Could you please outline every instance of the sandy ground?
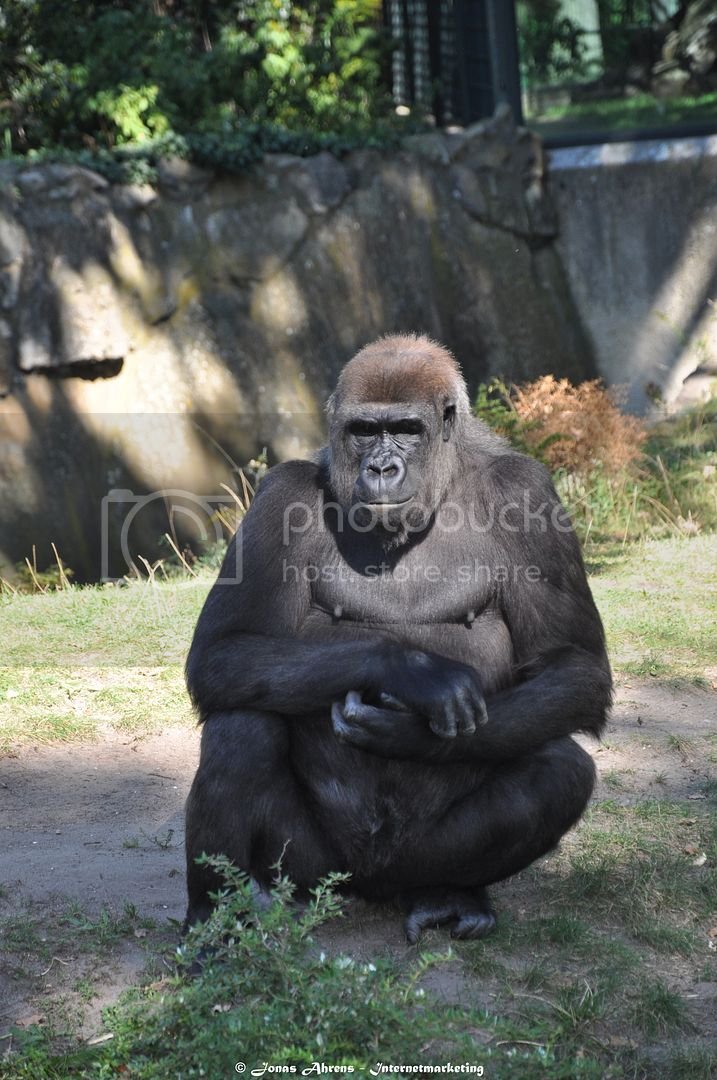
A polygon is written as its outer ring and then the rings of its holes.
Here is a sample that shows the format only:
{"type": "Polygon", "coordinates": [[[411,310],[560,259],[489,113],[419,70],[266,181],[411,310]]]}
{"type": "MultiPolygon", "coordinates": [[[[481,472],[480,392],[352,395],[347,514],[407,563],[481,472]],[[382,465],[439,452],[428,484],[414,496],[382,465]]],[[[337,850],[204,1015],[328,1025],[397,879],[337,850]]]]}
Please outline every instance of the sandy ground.
{"type": "MultiPolygon", "coordinates": [[[[48,971],[3,969],[2,939],[0,943],[0,1037],[13,1023],[37,1020],[45,1005],[93,967],[94,1000],[85,1013],[84,1031],[99,1025],[100,1008],[140,976],[150,952],[171,942],[184,912],[183,806],[198,759],[199,732],[185,727],[139,738],[108,733],[101,741],[39,748],[29,747],[0,760],[0,919],[24,912],[51,918],[76,900],[89,915],[107,907],[120,913],[127,902],[158,925],[146,940],[127,941],[99,971],[92,956],[74,955],[69,941],[48,971]]],[[[602,746],[591,744],[603,781],[599,795],[629,802],[649,794],[663,798],[698,798],[706,779],[715,777],[715,768],[705,753],[705,737],[717,731],[717,692],[689,687],[676,688],[653,680],[622,680],[610,729],[602,746]],[[618,771],[623,783],[617,790],[603,779],[618,771]],[[670,736],[682,740],[676,747],[670,736]]],[[[404,949],[398,914],[356,902],[329,936],[335,946],[359,956],[404,949]]],[[[521,882],[508,882],[494,891],[498,908],[520,901],[521,882]]],[[[433,989],[447,998],[452,996],[448,969],[433,989]]]]}

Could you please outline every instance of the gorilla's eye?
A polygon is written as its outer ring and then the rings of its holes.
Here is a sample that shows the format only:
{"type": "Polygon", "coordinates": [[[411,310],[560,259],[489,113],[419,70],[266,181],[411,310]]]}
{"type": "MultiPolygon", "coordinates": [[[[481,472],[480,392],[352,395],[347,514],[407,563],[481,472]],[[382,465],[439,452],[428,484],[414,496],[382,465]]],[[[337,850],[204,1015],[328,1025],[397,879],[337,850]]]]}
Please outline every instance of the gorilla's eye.
{"type": "Polygon", "coordinates": [[[359,420],[351,421],[347,426],[348,435],[359,438],[377,438],[385,434],[393,436],[418,436],[424,433],[425,427],[420,419],[412,417],[402,417],[395,420],[388,419],[384,420],[359,420]]]}
{"type": "Polygon", "coordinates": [[[358,420],[351,422],[348,426],[348,433],[353,436],[360,437],[375,437],[381,434],[381,425],[371,421],[358,420]]]}
{"type": "Polygon", "coordinates": [[[387,424],[386,428],[389,433],[393,435],[423,435],[425,428],[423,422],[415,418],[403,418],[395,422],[387,424]]]}

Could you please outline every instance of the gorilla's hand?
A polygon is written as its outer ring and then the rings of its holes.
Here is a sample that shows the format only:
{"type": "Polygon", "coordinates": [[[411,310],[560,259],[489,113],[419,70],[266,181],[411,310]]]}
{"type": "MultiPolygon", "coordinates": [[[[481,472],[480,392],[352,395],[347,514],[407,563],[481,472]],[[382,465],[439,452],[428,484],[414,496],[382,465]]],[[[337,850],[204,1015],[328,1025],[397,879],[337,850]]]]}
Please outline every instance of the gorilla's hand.
{"type": "Polygon", "coordinates": [[[431,731],[442,738],[474,734],[477,726],[485,724],[489,720],[478,673],[470,666],[435,654],[414,650],[402,652],[400,658],[389,656],[387,678],[378,689],[401,703],[408,712],[426,717],[431,731]]]}
{"type": "Polygon", "coordinates": [[[398,700],[387,694],[379,694],[379,707],[364,702],[359,691],[349,691],[344,702],[332,705],[332,719],[334,731],[338,738],[370,753],[386,758],[423,759],[434,757],[440,752],[442,741],[431,732],[424,717],[410,711],[398,700]]]}

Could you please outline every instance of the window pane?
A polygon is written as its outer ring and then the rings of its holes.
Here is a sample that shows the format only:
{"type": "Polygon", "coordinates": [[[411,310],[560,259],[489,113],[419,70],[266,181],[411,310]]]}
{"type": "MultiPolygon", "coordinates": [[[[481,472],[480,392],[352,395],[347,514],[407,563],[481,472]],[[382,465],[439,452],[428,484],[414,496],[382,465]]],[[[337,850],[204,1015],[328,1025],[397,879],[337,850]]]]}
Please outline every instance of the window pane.
{"type": "Polygon", "coordinates": [[[535,0],[517,0],[517,13],[524,115],[528,125],[559,141],[561,136],[639,134],[655,129],[696,130],[717,128],[717,0],[535,0]]]}

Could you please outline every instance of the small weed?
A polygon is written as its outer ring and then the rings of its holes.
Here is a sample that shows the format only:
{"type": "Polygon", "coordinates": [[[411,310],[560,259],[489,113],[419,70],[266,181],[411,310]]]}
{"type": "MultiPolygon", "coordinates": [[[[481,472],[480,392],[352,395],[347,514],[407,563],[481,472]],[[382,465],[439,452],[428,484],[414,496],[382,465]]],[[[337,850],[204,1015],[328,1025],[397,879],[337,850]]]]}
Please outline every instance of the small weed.
{"type": "Polygon", "coordinates": [[[82,1002],[86,1004],[90,1003],[97,995],[97,991],[90,978],[81,978],[74,984],[73,989],[79,996],[82,1002]]]}
{"type": "Polygon", "coordinates": [[[602,779],[605,784],[610,787],[617,790],[624,790],[626,785],[622,774],[616,770],[609,770],[602,774],[602,779]]]}
{"type": "Polygon", "coordinates": [[[148,833],[144,829],[140,830],[140,836],[127,837],[122,843],[123,848],[128,849],[136,849],[141,847],[143,840],[157,847],[161,850],[168,850],[172,845],[172,841],[174,834],[174,830],[170,828],[165,834],[161,835],[148,833]]]}
{"type": "Polygon", "coordinates": [[[560,1018],[560,1025],[567,1034],[574,1035],[591,1026],[595,1020],[602,1018],[605,1012],[605,995],[603,991],[592,986],[588,982],[586,978],[569,987],[561,989],[556,996],[555,1006],[560,1018]]]}
{"type": "Polygon", "coordinates": [[[652,652],[637,661],[631,661],[625,662],[622,666],[622,670],[630,674],[641,676],[649,676],[653,677],[666,676],[670,671],[670,667],[662,658],[652,652]]]}
{"type": "Polygon", "coordinates": [[[470,974],[484,978],[492,978],[510,975],[500,957],[496,955],[495,949],[490,948],[488,942],[481,942],[475,943],[466,943],[461,950],[461,959],[466,969],[470,974]]]}
{"type": "Polygon", "coordinates": [[[148,837],[154,845],[158,847],[161,850],[167,850],[171,847],[174,830],[170,828],[163,836],[153,835],[148,837]]]}
{"type": "Polygon", "coordinates": [[[631,1002],[631,1018],[646,1034],[652,1036],[663,1035],[676,1030],[684,1030],[690,1027],[685,1003],[682,997],[660,980],[655,980],[641,984],[631,1002]]]}
{"type": "Polygon", "coordinates": [[[580,919],[571,914],[559,914],[540,921],[540,935],[554,944],[574,946],[584,944],[590,935],[589,927],[580,919]]]}
{"type": "Polygon", "coordinates": [[[709,800],[717,801],[717,779],[711,779],[704,782],[701,786],[700,791],[709,800]]]}
{"type": "Polygon", "coordinates": [[[126,904],[123,912],[120,916],[108,908],[102,908],[97,916],[88,916],[79,904],[74,903],[70,905],[66,914],[59,922],[72,931],[73,938],[79,948],[104,951],[112,949],[123,939],[137,930],[155,928],[154,920],[140,917],[134,905],[126,904]]]}
{"type": "Polygon", "coordinates": [[[695,933],[684,927],[676,927],[664,922],[649,919],[644,921],[636,921],[632,927],[632,932],[636,939],[661,952],[686,956],[693,955],[698,945],[695,933]]]}
{"type": "Polygon", "coordinates": [[[670,749],[673,749],[683,756],[688,756],[694,752],[694,742],[690,739],[680,735],[669,733],[667,737],[667,743],[670,749]]]}
{"type": "Polygon", "coordinates": [[[551,972],[544,963],[532,963],[518,975],[519,984],[527,991],[541,991],[547,988],[551,985],[551,972]]]}
{"type": "Polygon", "coordinates": [[[717,1051],[700,1047],[690,1047],[679,1050],[671,1056],[666,1073],[673,1080],[713,1080],[717,1073],[717,1051]]]}
{"type": "Polygon", "coordinates": [[[49,951],[47,936],[43,934],[39,920],[33,917],[29,909],[18,915],[14,915],[3,918],[0,924],[0,945],[3,949],[13,952],[29,952],[41,957],[49,957],[49,951]]]}

